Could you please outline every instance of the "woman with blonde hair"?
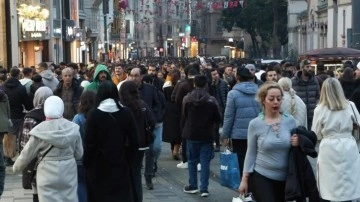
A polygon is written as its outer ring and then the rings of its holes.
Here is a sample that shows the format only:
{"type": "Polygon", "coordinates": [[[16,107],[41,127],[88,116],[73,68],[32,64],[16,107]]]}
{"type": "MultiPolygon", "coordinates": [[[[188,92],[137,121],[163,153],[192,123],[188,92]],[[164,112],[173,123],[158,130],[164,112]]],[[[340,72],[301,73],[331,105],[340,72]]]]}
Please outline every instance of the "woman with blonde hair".
{"type": "Polygon", "coordinates": [[[280,111],[284,113],[292,115],[295,120],[296,124],[296,126],[303,126],[307,129],[307,111],[305,103],[302,100],[299,96],[297,96],[295,91],[292,87],[292,83],[290,79],[286,77],[282,77],[278,82],[278,83],[282,88],[284,92],[283,100],[282,102],[280,111]]]}
{"type": "Polygon", "coordinates": [[[344,95],[340,82],[334,78],[327,78],[324,82],[322,86],[319,103],[315,109],[314,114],[312,129],[316,134],[319,140],[321,140],[319,147],[319,152],[317,162],[317,174],[318,178],[317,183],[321,198],[325,201],[349,201],[360,198],[360,156],[356,141],[352,135],[353,125],[359,125],[360,116],[354,103],[347,101],[344,95]]]}
{"type": "Polygon", "coordinates": [[[271,81],[263,84],[258,91],[257,95],[257,99],[263,107],[263,112],[257,117],[250,121],[248,129],[248,145],[245,160],[243,174],[239,191],[242,195],[248,191],[248,183],[251,184],[251,190],[257,202],[285,202],[285,182],[288,172],[290,147],[299,145],[297,134],[291,135],[289,130],[296,128],[296,123],[292,116],[280,112],[283,95],[283,91],[279,84],[271,81]]]}

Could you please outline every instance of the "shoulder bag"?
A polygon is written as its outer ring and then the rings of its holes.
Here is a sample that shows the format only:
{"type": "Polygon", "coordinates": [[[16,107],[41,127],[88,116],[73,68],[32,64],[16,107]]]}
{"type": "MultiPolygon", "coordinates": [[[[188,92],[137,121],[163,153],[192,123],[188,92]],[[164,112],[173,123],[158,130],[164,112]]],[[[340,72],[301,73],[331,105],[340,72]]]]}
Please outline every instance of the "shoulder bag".
{"type": "Polygon", "coordinates": [[[37,168],[39,164],[42,160],[48,153],[53,147],[53,144],[44,154],[44,155],[39,158],[36,158],[32,160],[28,166],[24,169],[23,174],[24,175],[26,175],[26,177],[24,176],[22,184],[24,189],[32,189],[32,185],[36,185],[36,178],[37,168]]]}
{"type": "Polygon", "coordinates": [[[360,122],[358,122],[356,114],[352,105],[350,104],[352,110],[355,118],[356,123],[353,123],[353,129],[352,134],[356,141],[359,141],[360,137],[360,126],[357,124],[360,122]]]}

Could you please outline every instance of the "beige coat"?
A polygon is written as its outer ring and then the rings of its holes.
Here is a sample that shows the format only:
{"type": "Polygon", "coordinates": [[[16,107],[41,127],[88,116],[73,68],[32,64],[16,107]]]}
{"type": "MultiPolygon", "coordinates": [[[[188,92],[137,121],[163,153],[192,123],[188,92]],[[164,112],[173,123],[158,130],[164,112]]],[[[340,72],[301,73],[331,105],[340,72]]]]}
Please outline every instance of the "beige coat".
{"type": "MultiPolygon", "coordinates": [[[[319,140],[321,140],[319,147],[319,153],[317,161],[317,180],[320,196],[324,199],[332,201],[345,201],[360,198],[360,156],[356,141],[355,140],[352,135],[353,123],[356,121],[350,105],[345,110],[337,111],[332,111],[323,106],[317,106],[314,112],[314,116],[313,120],[312,129],[317,135],[319,140]]],[[[356,109],[355,105],[352,103],[354,109],[355,109],[357,120],[360,120],[360,116],[356,109]]]]}
{"type": "Polygon", "coordinates": [[[38,165],[36,178],[37,182],[37,189],[39,197],[39,201],[50,202],[78,202],[77,191],[77,168],[76,161],[82,157],[83,153],[83,148],[78,125],[63,118],[45,121],[33,128],[30,132],[30,138],[15,163],[13,167],[14,172],[19,172],[23,170],[34,157],[43,155],[52,145],[54,146],[38,165]]]}

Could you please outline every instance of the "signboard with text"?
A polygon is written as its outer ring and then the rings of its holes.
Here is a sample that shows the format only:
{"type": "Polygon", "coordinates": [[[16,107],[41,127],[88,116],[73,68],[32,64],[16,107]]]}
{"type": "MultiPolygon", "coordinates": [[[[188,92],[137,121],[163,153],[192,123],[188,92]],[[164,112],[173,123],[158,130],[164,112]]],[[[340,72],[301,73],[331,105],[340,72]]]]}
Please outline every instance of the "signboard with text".
{"type": "Polygon", "coordinates": [[[40,40],[47,39],[48,37],[48,28],[47,21],[45,20],[25,19],[21,19],[23,20],[19,21],[20,27],[20,40],[29,40],[27,41],[34,40],[40,40]]]}

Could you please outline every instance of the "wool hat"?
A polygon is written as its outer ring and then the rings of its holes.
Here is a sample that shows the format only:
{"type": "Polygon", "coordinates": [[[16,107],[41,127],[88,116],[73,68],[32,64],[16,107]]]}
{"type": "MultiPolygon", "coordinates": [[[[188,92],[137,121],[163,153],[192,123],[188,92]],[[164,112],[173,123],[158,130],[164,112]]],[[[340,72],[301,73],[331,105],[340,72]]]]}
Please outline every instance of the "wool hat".
{"type": "Polygon", "coordinates": [[[44,111],[45,117],[53,119],[61,118],[63,116],[64,110],[64,104],[61,98],[57,96],[50,96],[45,100],[44,107],[44,111]]]}
{"type": "Polygon", "coordinates": [[[248,68],[242,67],[238,67],[237,70],[236,74],[238,75],[236,76],[240,76],[246,78],[252,78],[253,76],[250,72],[248,68]]]}
{"type": "Polygon", "coordinates": [[[251,71],[256,71],[256,68],[254,64],[248,64],[244,67],[250,70],[251,71]]]}
{"type": "Polygon", "coordinates": [[[302,60],[300,63],[300,67],[302,68],[307,65],[311,64],[310,60],[302,60]]]}

